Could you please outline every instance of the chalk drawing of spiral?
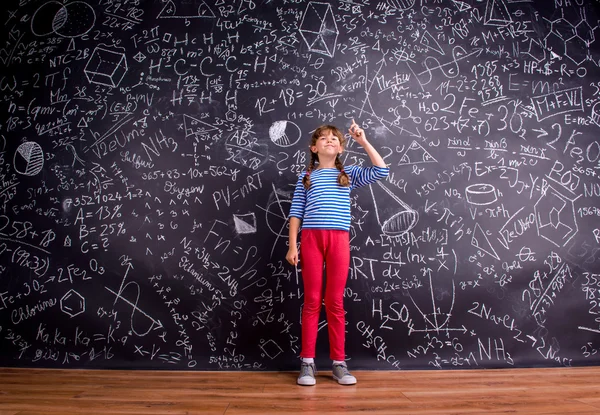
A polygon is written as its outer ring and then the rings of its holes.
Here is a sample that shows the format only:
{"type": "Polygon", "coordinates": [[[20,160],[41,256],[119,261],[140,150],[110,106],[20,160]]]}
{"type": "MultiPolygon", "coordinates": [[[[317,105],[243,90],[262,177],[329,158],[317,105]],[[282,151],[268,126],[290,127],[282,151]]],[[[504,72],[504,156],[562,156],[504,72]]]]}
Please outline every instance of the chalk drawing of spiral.
{"type": "Polygon", "coordinates": [[[44,154],[42,149],[37,143],[29,141],[20,145],[15,153],[13,162],[15,170],[22,175],[31,176],[37,175],[42,170],[44,162],[44,154]]]}
{"type": "Polygon", "coordinates": [[[295,145],[299,141],[301,134],[300,128],[293,122],[283,120],[285,121],[277,121],[273,123],[269,129],[269,135],[272,142],[277,145],[281,147],[289,147],[295,145]]]}

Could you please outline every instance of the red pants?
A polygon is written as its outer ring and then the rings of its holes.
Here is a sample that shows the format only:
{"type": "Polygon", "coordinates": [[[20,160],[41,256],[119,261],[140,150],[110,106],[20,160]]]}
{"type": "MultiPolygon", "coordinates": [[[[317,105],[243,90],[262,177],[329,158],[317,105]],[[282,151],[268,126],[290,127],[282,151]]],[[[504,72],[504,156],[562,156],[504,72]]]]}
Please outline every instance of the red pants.
{"type": "Polygon", "coordinates": [[[343,297],[349,270],[350,257],[349,238],[349,231],[338,230],[304,229],[301,233],[300,255],[303,281],[304,285],[304,303],[302,313],[302,348],[300,356],[304,358],[315,358],[315,353],[319,318],[323,296],[323,268],[325,263],[326,283],[324,299],[327,318],[330,347],[330,359],[345,361],[345,313],[343,305],[343,297]]]}

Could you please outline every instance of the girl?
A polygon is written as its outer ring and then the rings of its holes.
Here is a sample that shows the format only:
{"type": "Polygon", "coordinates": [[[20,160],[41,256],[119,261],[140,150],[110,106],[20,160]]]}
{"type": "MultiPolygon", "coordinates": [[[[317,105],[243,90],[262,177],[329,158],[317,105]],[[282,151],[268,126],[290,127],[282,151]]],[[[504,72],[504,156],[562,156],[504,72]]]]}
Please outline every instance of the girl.
{"type": "Polygon", "coordinates": [[[343,166],[339,157],[346,143],[343,134],[333,125],[324,125],[316,129],[312,136],[310,147],[311,158],[307,170],[301,174],[297,182],[290,212],[289,231],[289,249],[285,259],[292,265],[298,265],[297,233],[302,225],[301,248],[300,252],[304,291],[304,303],[302,313],[302,349],[300,355],[302,359],[300,374],[297,380],[298,385],[314,385],[316,370],[314,362],[319,316],[323,297],[322,288],[323,269],[325,264],[326,280],[324,300],[326,311],[330,344],[330,357],[333,361],[333,378],[343,385],[356,384],[356,378],[349,373],[345,361],[345,312],[343,306],[343,297],[350,263],[349,231],[351,218],[350,213],[350,190],[369,184],[387,176],[389,171],[383,159],[365,137],[364,131],[353,120],[348,133],[362,146],[373,163],[373,167],[343,166]]]}

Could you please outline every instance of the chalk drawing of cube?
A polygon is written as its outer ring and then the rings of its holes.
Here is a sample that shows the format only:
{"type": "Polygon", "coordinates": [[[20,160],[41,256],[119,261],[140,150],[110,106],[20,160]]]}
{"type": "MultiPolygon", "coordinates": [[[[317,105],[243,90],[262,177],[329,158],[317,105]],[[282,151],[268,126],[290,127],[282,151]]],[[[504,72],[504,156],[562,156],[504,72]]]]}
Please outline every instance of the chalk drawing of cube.
{"type": "Polygon", "coordinates": [[[85,67],[84,71],[89,82],[111,87],[115,88],[120,84],[128,69],[125,53],[106,49],[97,46],[85,67]]]}
{"type": "Polygon", "coordinates": [[[306,7],[300,27],[300,32],[303,39],[311,52],[321,53],[330,57],[334,56],[337,39],[339,33],[332,10],[331,5],[327,3],[315,2],[309,2],[306,7]]]}

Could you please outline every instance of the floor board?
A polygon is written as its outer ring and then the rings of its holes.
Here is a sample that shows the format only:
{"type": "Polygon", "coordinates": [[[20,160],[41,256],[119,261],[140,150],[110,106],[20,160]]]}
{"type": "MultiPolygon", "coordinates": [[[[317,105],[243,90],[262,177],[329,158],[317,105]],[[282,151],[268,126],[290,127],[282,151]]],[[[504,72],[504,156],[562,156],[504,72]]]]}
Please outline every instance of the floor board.
{"type": "Polygon", "coordinates": [[[352,386],[340,386],[332,378],[330,372],[322,371],[317,374],[317,386],[301,387],[295,384],[297,373],[285,372],[208,372],[172,371],[72,370],[0,368],[0,415],[91,415],[118,414],[137,415],[170,414],[174,415],[207,414],[224,415],[320,413],[347,414],[374,412],[378,414],[462,414],[483,415],[518,414],[557,414],[600,415],[600,367],[554,368],[436,371],[355,371],[359,384],[352,386]]]}

